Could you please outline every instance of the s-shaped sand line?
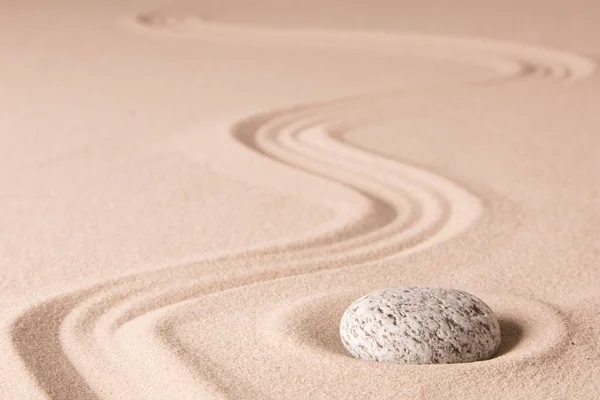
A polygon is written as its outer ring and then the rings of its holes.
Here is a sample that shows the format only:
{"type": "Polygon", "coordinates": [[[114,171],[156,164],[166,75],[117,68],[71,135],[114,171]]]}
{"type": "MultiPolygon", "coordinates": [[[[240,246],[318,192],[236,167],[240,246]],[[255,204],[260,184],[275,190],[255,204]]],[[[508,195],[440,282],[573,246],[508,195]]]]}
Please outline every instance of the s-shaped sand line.
{"type": "MultiPolygon", "coordinates": [[[[385,239],[382,246],[392,247],[392,254],[414,246],[426,239],[429,229],[433,235],[439,230],[439,221],[448,218],[448,208],[438,199],[445,199],[443,193],[420,188],[413,181],[420,179],[420,171],[408,166],[402,166],[394,172],[392,181],[389,177],[373,189],[373,177],[368,174],[354,176],[345,172],[346,164],[331,168],[326,152],[322,157],[322,165],[314,161],[316,154],[310,154],[306,161],[315,163],[310,168],[320,168],[324,174],[336,172],[348,180],[356,187],[367,186],[365,193],[373,192],[378,188],[389,193],[390,199],[379,200],[406,208],[406,204],[417,203],[422,208],[416,217],[410,211],[405,219],[390,218],[384,228],[388,225],[396,225],[396,236],[381,238],[377,231],[381,226],[374,225],[374,238],[370,238],[362,232],[346,238],[346,242],[358,241],[349,250],[341,251],[341,256],[319,258],[314,247],[299,251],[300,256],[308,253],[310,261],[303,261],[301,256],[297,265],[274,266],[255,277],[248,276],[248,271],[236,280],[231,279],[220,282],[216,288],[200,288],[202,283],[190,284],[189,276],[204,274],[198,281],[207,281],[211,275],[216,280],[226,261],[210,260],[201,264],[177,268],[179,277],[174,277],[170,268],[153,274],[135,276],[94,288],[79,294],[84,300],[74,306],[63,307],[64,299],[59,299],[46,303],[22,316],[14,326],[13,335],[16,347],[22,351],[35,339],[36,343],[53,343],[62,342],[66,353],[74,360],[78,370],[89,371],[83,376],[96,376],[111,368],[103,368],[94,375],[94,371],[104,357],[101,347],[102,341],[97,343],[93,340],[97,333],[96,322],[117,308],[123,309],[106,324],[114,331],[120,325],[153,309],[197,297],[201,292],[208,293],[212,291],[261,280],[261,275],[270,277],[304,273],[325,268],[338,267],[380,258],[381,254],[373,253],[373,246],[385,239]],[[50,338],[44,341],[24,335],[48,313],[66,315],[59,323],[59,331],[53,325],[44,336],[50,338]],[[87,364],[76,359],[83,354],[90,355],[87,364]],[[113,318],[121,319],[115,328],[113,318]],[[412,177],[407,171],[418,175],[412,177]],[[396,188],[396,193],[387,187],[396,188]],[[439,218],[429,218],[432,214],[439,218]],[[425,238],[419,236],[425,233],[425,238]]],[[[56,381],[42,372],[41,385],[47,385],[46,393],[51,396],[60,393],[60,388],[51,385],[56,381]]],[[[268,261],[269,252],[263,249],[254,255],[244,252],[246,263],[253,258],[258,262],[268,261]]],[[[266,135],[257,140],[267,153],[270,145],[276,144],[276,138],[266,135]]],[[[95,392],[107,392],[103,389],[112,376],[104,376],[93,385],[95,392]]],[[[256,134],[268,132],[269,123],[264,123],[256,134]]],[[[348,151],[347,145],[332,141],[327,146],[339,146],[348,151]]],[[[381,168],[376,171],[384,177],[393,175],[381,168]]],[[[323,246],[310,238],[306,242],[318,248],[323,246]]],[[[276,131],[285,132],[285,128],[276,123],[276,131]]],[[[110,388],[123,387],[112,381],[110,388]]],[[[322,148],[321,138],[314,143],[322,148]]],[[[65,369],[64,373],[73,373],[74,369],[65,369]]],[[[459,189],[453,188],[466,196],[471,196],[459,189]]],[[[55,344],[49,348],[57,353],[55,344]]],[[[243,123],[237,133],[244,130],[243,123]]],[[[49,369],[40,367],[39,371],[49,369]]],[[[466,221],[465,230],[470,221],[466,221]]],[[[276,253],[282,250],[276,247],[276,253]]],[[[296,121],[292,119],[292,127],[296,121]]]]}
{"type": "MultiPolygon", "coordinates": [[[[299,252],[297,264],[271,265],[252,271],[248,267],[237,279],[218,273],[226,268],[227,260],[210,260],[198,265],[178,268],[178,274],[187,278],[173,277],[170,269],[150,276],[137,276],[89,293],[84,301],[69,311],[60,329],[59,335],[62,342],[68,345],[64,350],[75,361],[78,371],[89,371],[83,375],[93,377],[95,391],[105,393],[106,382],[118,377],[110,375],[102,376],[102,372],[111,368],[102,368],[96,372],[98,364],[109,365],[111,361],[102,347],[110,336],[119,326],[152,310],[227,288],[260,281],[266,277],[272,278],[310,272],[325,268],[340,267],[383,258],[434,240],[439,232],[450,229],[454,231],[457,227],[446,222],[458,218],[462,223],[461,229],[466,229],[472,221],[461,215],[452,215],[447,204],[462,196],[465,202],[474,201],[475,207],[469,207],[475,220],[480,211],[477,206],[479,202],[464,190],[451,183],[437,186],[444,178],[404,165],[392,165],[376,169],[378,177],[361,168],[361,164],[352,159],[354,173],[347,173],[348,164],[340,161],[343,157],[336,158],[338,165],[330,166],[329,155],[326,150],[320,157],[323,165],[318,163],[312,164],[318,153],[306,157],[309,170],[320,168],[325,175],[332,175],[354,187],[363,187],[363,192],[383,200],[395,206],[416,203],[422,208],[416,218],[398,219],[392,218],[384,228],[390,228],[387,235],[378,235],[376,225],[374,238],[365,237],[363,233],[345,238],[347,250],[323,256],[310,247],[299,252]],[[102,340],[95,340],[99,332],[99,323],[105,333],[101,336],[102,340]],[[90,358],[82,362],[82,353],[90,358]],[[304,253],[311,255],[307,262],[304,253]],[[404,196],[409,196],[410,201],[405,201],[404,196]]],[[[257,140],[269,153],[269,146],[277,140],[269,135],[262,136],[270,124],[265,122],[256,132],[261,137],[257,140]]],[[[263,263],[270,255],[263,249],[258,255],[244,253],[245,263],[263,263]]],[[[339,152],[351,150],[347,145],[331,140],[327,146],[340,148],[339,152]]],[[[325,130],[314,142],[321,147],[325,130]]],[[[123,383],[112,381],[109,386],[113,388],[122,387],[123,383]]],[[[286,129],[277,123],[276,131],[285,133],[286,129]]],[[[317,248],[322,246],[309,239],[317,248]]],[[[296,120],[292,119],[291,127],[297,124],[296,120]]]]}
{"type": "MultiPolygon", "coordinates": [[[[235,125],[232,131],[233,138],[253,151],[308,173],[332,180],[358,193],[357,211],[350,214],[361,218],[346,220],[339,230],[325,233],[320,237],[311,236],[264,248],[251,249],[187,265],[172,267],[124,278],[52,299],[27,311],[12,326],[13,343],[41,389],[51,398],[62,398],[65,381],[82,398],[94,398],[100,394],[108,398],[119,397],[125,392],[143,394],[139,389],[148,383],[140,380],[143,374],[127,378],[128,370],[118,377],[114,372],[124,363],[124,350],[111,343],[111,338],[124,326],[142,317],[172,309],[208,294],[266,280],[359,264],[427,247],[463,232],[474,222],[481,211],[481,202],[468,191],[441,176],[403,163],[393,162],[365,152],[339,141],[332,133],[340,122],[339,106],[332,102],[251,117],[235,125]],[[467,219],[462,213],[458,219],[456,210],[473,214],[467,219]],[[290,252],[283,261],[279,257],[282,251],[290,252]],[[323,249],[330,247],[333,252],[323,255],[323,249]]],[[[591,72],[568,59],[570,73],[566,76],[580,78],[591,72]]],[[[180,379],[185,370],[176,364],[160,366],[180,379]]],[[[167,385],[162,393],[159,386],[149,397],[160,398],[172,389],[167,385]]],[[[516,68],[511,73],[523,77],[523,69],[516,68]]],[[[140,370],[152,369],[151,365],[139,364],[140,370]]],[[[218,385],[207,389],[209,394],[218,391],[218,385]]],[[[153,349],[158,357],[165,354],[159,349],[153,349]]],[[[558,59],[565,61],[564,53],[559,53],[558,59]]],[[[199,388],[197,393],[208,393],[199,388]]],[[[500,73],[499,79],[507,77],[500,73]]]]}

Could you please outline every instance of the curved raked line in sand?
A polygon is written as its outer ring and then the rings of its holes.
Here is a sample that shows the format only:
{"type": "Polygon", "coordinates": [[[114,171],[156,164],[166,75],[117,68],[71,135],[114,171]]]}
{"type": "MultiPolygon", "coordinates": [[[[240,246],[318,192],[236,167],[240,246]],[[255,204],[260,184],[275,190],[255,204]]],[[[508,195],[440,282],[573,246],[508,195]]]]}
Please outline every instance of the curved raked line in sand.
{"type": "MultiPolygon", "coordinates": [[[[375,55],[379,54],[414,57],[429,60],[447,62],[495,70],[495,78],[484,82],[497,83],[502,77],[511,78],[536,77],[566,81],[576,81],[592,75],[596,69],[596,64],[591,59],[566,51],[494,39],[432,35],[417,33],[400,33],[393,31],[386,32],[336,29],[304,29],[296,28],[284,29],[250,25],[231,24],[206,20],[201,15],[189,10],[164,9],[139,14],[136,18],[123,20],[123,25],[136,32],[159,39],[182,41],[217,41],[221,43],[231,42],[236,44],[259,43],[263,45],[284,46],[308,46],[315,48],[357,50],[364,54],[375,55]]],[[[471,81],[462,84],[482,83],[471,81]]]]}
{"type": "MultiPolygon", "coordinates": [[[[354,192],[347,215],[352,216],[330,231],[225,255],[116,280],[49,300],[27,311],[16,320],[12,328],[14,345],[40,388],[51,398],[63,398],[65,386],[80,399],[101,398],[121,398],[125,392],[129,398],[201,398],[206,395],[217,396],[222,391],[218,382],[211,380],[209,362],[193,371],[165,343],[160,321],[161,316],[205,296],[278,277],[296,276],[322,270],[361,264],[420,250],[453,237],[466,230],[483,211],[481,201],[470,192],[444,177],[420,168],[372,154],[345,143],[338,135],[346,129],[345,116],[366,99],[357,98],[314,105],[253,116],[236,124],[231,133],[235,141],[262,155],[305,172],[333,181],[354,192]],[[185,384],[185,390],[179,391],[173,385],[176,380],[178,387],[185,384]],[[135,332],[134,337],[121,332],[135,332]]],[[[440,39],[436,45],[433,38],[410,37],[380,39],[391,42],[396,40],[410,52],[426,43],[441,50],[450,45],[477,60],[478,52],[483,52],[498,74],[497,80],[537,76],[565,79],[581,78],[592,72],[593,65],[580,57],[537,49],[484,42],[440,39]]],[[[263,30],[254,30],[258,37],[271,37],[263,30]]],[[[332,33],[331,42],[338,40],[332,33]]],[[[375,40],[367,35],[367,41],[375,40]]]]}

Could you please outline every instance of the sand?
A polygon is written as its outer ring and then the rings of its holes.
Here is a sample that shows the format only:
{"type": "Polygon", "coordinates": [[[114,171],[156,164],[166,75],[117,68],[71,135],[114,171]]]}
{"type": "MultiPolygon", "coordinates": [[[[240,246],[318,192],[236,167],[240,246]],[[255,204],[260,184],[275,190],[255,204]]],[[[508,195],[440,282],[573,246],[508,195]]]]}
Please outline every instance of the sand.
{"type": "Polygon", "coordinates": [[[597,74],[600,4],[592,1],[459,2],[349,1],[103,1],[0,1],[0,227],[0,351],[0,399],[389,399],[394,398],[595,399],[600,388],[600,135],[600,80],[597,74]],[[356,360],[343,350],[338,334],[340,316],[353,300],[374,290],[400,286],[443,286],[468,291],[485,301],[499,317],[503,339],[497,356],[484,362],[442,365],[397,365],[356,360]]]}

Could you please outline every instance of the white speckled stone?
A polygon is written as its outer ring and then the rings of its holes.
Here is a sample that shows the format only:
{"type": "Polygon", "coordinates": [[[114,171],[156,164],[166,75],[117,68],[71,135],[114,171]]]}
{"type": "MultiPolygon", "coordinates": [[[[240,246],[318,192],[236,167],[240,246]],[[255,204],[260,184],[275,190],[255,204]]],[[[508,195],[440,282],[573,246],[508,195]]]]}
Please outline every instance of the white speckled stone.
{"type": "Polygon", "coordinates": [[[371,293],[356,300],[345,312],[341,320],[340,329],[341,340],[346,348],[354,357],[385,362],[422,364],[437,363],[457,363],[484,360],[492,357],[498,348],[501,336],[499,323],[492,311],[484,302],[474,296],[460,290],[428,287],[386,289],[371,293]]]}

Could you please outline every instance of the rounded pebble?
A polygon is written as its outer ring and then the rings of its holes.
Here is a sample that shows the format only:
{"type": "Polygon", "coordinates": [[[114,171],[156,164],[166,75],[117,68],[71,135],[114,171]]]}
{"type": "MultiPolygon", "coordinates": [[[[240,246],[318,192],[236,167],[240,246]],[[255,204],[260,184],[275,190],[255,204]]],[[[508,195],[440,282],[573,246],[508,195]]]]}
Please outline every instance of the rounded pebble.
{"type": "Polygon", "coordinates": [[[419,364],[472,362],[489,359],[498,349],[501,337],[500,328],[497,318],[486,304],[476,297],[461,290],[430,287],[411,287],[387,289],[368,294],[360,298],[350,305],[343,315],[340,324],[340,336],[345,348],[356,358],[385,362],[419,364]]]}

